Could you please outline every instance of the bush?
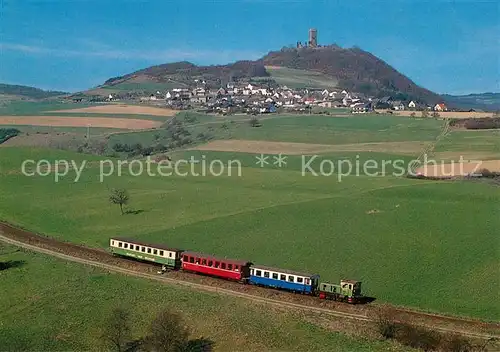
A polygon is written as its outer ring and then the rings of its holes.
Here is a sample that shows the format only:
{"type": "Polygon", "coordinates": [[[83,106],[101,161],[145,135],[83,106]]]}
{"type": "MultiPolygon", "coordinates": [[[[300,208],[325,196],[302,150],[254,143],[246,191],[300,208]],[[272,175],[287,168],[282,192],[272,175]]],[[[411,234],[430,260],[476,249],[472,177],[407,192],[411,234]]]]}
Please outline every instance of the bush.
{"type": "Polygon", "coordinates": [[[389,307],[382,306],[375,311],[374,316],[375,323],[378,331],[383,338],[387,339],[391,339],[395,338],[399,326],[395,319],[395,311],[389,307]]]}
{"type": "Polygon", "coordinates": [[[20,131],[16,129],[12,128],[0,128],[0,144],[1,144],[11,138],[16,136],[20,134],[20,131]]]}
{"type": "Polygon", "coordinates": [[[258,119],[255,117],[253,117],[250,121],[250,126],[253,127],[260,127],[262,126],[258,119]]]}
{"type": "Polygon", "coordinates": [[[425,351],[429,351],[436,350],[439,346],[441,342],[441,334],[422,328],[413,326],[409,324],[401,324],[398,330],[397,335],[397,340],[401,343],[407,346],[424,350],[425,351]]]}
{"type": "Polygon", "coordinates": [[[464,127],[467,129],[496,129],[500,128],[500,118],[479,118],[475,119],[471,118],[472,119],[467,119],[464,123],[464,127]]]}
{"type": "Polygon", "coordinates": [[[474,348],[468,340],[460,336],[456,335],[450,335],[443,337],[439,346],[439,350],[443,351],[456,352],[470,352],[474,351],[474,348]]]}

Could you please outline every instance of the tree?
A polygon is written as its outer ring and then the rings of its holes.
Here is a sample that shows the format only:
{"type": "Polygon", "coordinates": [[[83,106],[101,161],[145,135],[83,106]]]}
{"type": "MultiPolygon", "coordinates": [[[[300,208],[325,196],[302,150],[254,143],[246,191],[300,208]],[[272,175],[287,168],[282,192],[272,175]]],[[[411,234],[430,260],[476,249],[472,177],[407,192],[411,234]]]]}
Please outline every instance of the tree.
{"type": "Polygon", "coordinates": [[[122,308],[115,308],[107,319],[102,333],[102,337],[105,344],[118,352],[126,351],[128,344],[130,344],[131,340],[130,315],[129,312],[122,308]]]}
{"type": "Polygon", "coordinates": [[[184,324],[182,317],[178,314],[169,310],[162,310],[156,317],[151,324],[149,334],[145,339],[145,344],[148,350],[159,352],[176,352],[185,351],[189,345],[189,333],[184,324]]]}
{"type": "Polygon", "coordinates": [[[260,127],[261,125],[259,121],[256,117],[252,117],[250,121],[250,126],[253,127],[260,127]]]}
{"type": "Polygon", "coordinates": [[[130,198],[126,189],[112,189],[109,197],[109,201],[113,204],[115,204],[119,205],[121,212],[122,216],[124,214],[123,207],[123,206],[128,204],[130,198]]]}
{"type": "Polygon", "coordinates": [[[413,111],[410,115],[410,117],[414,118],[415,116],[416,118],[416,113],[414,112],[413,111]]]}
{"type": "Polygon", "coordinates": [[[429,116],[429,112],[427,110],[423,110],[421,113],[421,117],[423,118],[427,118],[429,116]]]}
{"type": "Polygon", "coordinates": [[[432,117],[435,118],[439,118],[440,116],[441,115],[437,112],[433,112],[432,117]]]}
{"type": "Polygon", "coordinates": [[[376,326],[378,331],[383,338],[388,339],[394,339],[399,328],[398,322],[397,324],[396,320],[396,313],[391,307],[387,306],[379,306],[373,313],[376,326]]]}

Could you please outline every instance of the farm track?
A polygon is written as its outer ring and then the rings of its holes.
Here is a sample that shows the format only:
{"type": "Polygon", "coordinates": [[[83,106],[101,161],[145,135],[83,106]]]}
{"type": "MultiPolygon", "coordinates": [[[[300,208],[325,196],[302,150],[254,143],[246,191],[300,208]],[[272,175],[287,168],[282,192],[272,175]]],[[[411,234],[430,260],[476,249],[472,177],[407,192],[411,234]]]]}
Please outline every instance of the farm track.
{"type": "MultiPolygon", "coordinates": [[[[355,306],[329,301],[321,301],[310,297],[236,283],[208,277],[176,271],[171,271],[162,275],[157,274],[158,267],[147,263],[143,263],[112,256],[106,251],[58,241],[51,238],[35,234],[0,222],[0,241],[32,251],[45,254],[62,259],[104,269],[108,271],[161,282],[174,286],[178,286],[225,295],[242,298],[263,304],[294,311],[301,311],[305,313],[344,319],[370,325],[373,321],[372,314],[377,304],[355,306]]],[[[444,316],[401,308],[393,307],[397,314],[397,321],[407,322],[444,333],[453,333],[476,339],[500,339],[500,324],[449,316],[444,316]]]]}

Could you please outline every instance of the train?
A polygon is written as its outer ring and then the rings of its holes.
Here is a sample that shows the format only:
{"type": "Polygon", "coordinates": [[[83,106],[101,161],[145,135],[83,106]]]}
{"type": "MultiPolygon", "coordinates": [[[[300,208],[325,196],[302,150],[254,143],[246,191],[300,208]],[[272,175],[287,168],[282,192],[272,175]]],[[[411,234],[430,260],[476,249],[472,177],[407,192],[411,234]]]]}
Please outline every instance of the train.
{"type": "Polygon", "coordinates": [[[360,303],[364,297],[361,291],[361,281],[343,279],[337,284],[322,282],[319,275],[259,265],[247,260],[221,258],[206,254],[169,247],[163,244],[149,243],[130,238],[120,237],[112,237],[109,241],[110,252],[114,255],[157,264],[162,266],[162,271],[175,270],[197,274],[201,274],[217,278],[234,281],[239,283],[259,286],[272,289],[276,289],[318,297],[319,299],[339,301],[354,304],[360,303]]]}

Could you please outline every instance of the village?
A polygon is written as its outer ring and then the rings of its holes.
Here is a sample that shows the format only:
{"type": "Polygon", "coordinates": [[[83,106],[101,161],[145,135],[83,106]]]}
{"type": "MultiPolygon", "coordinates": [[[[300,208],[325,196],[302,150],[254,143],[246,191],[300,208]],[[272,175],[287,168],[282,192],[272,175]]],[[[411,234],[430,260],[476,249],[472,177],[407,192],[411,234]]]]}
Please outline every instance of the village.
{"type": "Polygon", "coordinates": [[[389,96],[381,98],[370,97],[360,93],[355,93],[337,89],[296,89],[285,86],[273,86],[269,84],[243,83],[228,83],[218,89],[208,88],[204,81],[195,80],[196,88],[175,88],[165,91],[158,91],[146,96],[123,96],[110,94],[105,101],[133,100],[157,106],[165,106],[172,109],[179,110],[197,109],[206,113],[231,114],[246,114],[253,115],[283,112],[294,113],[310,113],[314,108],[316,112],[321,109],[338,108],[346,109],[354,114],[370,113],[376,110],[401,111],[407,110],[420,111],[426,110],[438,112],[447,111],[447,106],[442,103],[431,106],[425,105],[415,101],[405,101],[396,99],[389,96]]]}

